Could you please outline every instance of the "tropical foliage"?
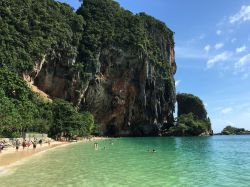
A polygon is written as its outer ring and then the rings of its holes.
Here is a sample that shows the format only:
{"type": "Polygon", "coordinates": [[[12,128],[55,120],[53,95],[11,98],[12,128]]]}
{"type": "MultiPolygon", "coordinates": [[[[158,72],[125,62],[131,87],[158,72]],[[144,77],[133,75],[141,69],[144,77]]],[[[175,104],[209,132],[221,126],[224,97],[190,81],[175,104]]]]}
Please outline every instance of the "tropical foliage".
{"type": "Polygon", "coordinates": [[[226,126],[221,133],[226,135],[229,134],[240,134],[240,133],[245,131],[245,129],[243,128],[238,128],[230,126],[226,126]]]}
{"type": "Polygon", "coordinates": [[[211,124],[209,119],[207,120],[198,119],[192,114],[194,113],[190,113],[188,114],[184,114],[178,117],[177,120],[177,124],[169,129],[169,133],[172,135],[183,136],[183,135],[188,136],[196,136],[201,134],[205,132],[210,133],[211,129],[211,124]]]}
{"type": "Polygon", "coordinates": [[[85,64],[86,70],[91,71],[96,71],[97,68],[98,58],[101,52],[108,48],[121,49],[144,58],[148,58],[151,62],[156,64],[160,62],[166,61],[166,57],[160,53],[160,49],[162,45],[161,41],[156,41],[155,36],[160,34],[163,38],[170,38],[168,44],[174,46],[173,37],[173,32],[169,29],[166,26],[163,22],[159,21],[152,17],[142,13],[135,15],[129,11],[125,10],[117,3],[112,0],[84,0],[82,6],[77,10],[77,14],[82,15],[86,23],[84,26],[84,34],[80,43],[78,61],[85,64]]]}
{"type": "Polygon", "coordinates": [[[82,34],[83,21],[82,17],[77,15],[69,5],[56,2],[52,0],[44,0],[40,1],[34,0],[0,0],[0,66],[4,65],[8,67],[12,70],[21,73],[32,70],[36,62],[41,60],[44,56],[52,56],[60,54],[63,55],[67,58],[71,58],[76,56],[78,43],[82,34]]]}
{"type": "Polygon", "coordinates": [[[210,119],[207,116],[207,112],[203,103],[201,99],[198,97],[191,94],[181,93],[183,94],[177,94],[178,114],[177,120],[175,125],[169,129],[169,134],[172,135],[184,136],[182,135],[195,136],[200,135],[204,133],[207,134],[211,134],[212,132],[210,119]]]}
{"type": "Polygon", "coordinates": [[[119,4],[111,0],[84,0],[82,5],[76,12],[67,4],[51,0],[0,0],[0,99],[0,135],[12,137],[19,136],[26,131],[47,132],[53,136],[58,136],[59,134],[76,135],[80,136],[92,133],[98,134],[100,129],[94,124],[93,116],[87,112],[81,112],[77,108],[67,101],[57,100],[51,103],[43,101],[35,94],[30,89],[26,83],[22,78],[23,74],[34,76],[34,68],[43,60],[47,63],[67,63],[71,59],[72,64],[66,64],[69,72],[76,71],[81,74],[82,81],[94,75],[98,69],[98,58],[101,52],[107,49],[118,49],[127,51],[142,59],[147,58],[150,63],[154,63],[157,68],[161,69],[159,76],[166,84],[170,90],[174,88],[169,66],[169,54],[161,54],[161,48],[166,46],[162,46],[162,41],[157,41],[156,38],[169,39],[168,45],[174,46],[173,33],[165,24],[143,13],[135,15],[121,8],[119,4]]]}
{"type": "Polygon", "coordinates": [[[96,132],[94,124],[94,118],[90,113],[86,112],[82,113],[77,110],[72,104],[66,101],[60,100],[56,100],[52,103],[48,102],[44,102],[38,95],[34,94],[28,86],[25,81],[21,80],[20,77],[4,68],[0,69],[0,136],[13,137],[20,136],[26,132],[35,132],[48,133],[53,136],[63,133],[69,136],[74,136],[72,135],[81,136],[91,134],[92,132],[96,132]]]}

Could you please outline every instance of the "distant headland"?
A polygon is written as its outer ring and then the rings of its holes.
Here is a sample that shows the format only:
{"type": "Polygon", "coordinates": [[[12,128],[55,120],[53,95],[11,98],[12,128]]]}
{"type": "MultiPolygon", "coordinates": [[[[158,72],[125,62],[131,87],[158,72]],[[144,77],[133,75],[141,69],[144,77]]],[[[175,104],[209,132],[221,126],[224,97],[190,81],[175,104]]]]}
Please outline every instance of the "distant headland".
{"type": "Polygon", "coordinates": [[[250,131],[248,130],[243,129],[245,128],[238,128],[230,126],[226,126],[221,132],[222,133],[217,133],[214,135],[250,135],[250,131]]]}

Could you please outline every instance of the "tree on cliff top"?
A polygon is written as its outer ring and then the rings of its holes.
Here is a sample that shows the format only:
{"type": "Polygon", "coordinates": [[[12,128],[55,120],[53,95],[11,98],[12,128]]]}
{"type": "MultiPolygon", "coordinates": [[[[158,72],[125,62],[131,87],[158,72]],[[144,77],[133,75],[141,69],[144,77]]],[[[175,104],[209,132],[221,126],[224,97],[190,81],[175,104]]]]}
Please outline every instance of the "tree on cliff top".
{"type": "Polygon", "coordinates": [[[103,50],[109,48],[119,48],[130,52],[135,55],[139,55],[143,54],[153,63],[163,62],[165,60],[165,56],[161,54],[160,48],[162,47],[162,43],[157,42],[154,37],[159,33],[164,37],[169,39],[168,44],[174,46],[173,37],[173,32],[162,22],[144,13],[134,15],[132,12],[125,10],[116,2],[112,0],[84,0],[82,6],[77,10],[77,14],[82,15],[87,24],[84,27],[84,33],[79,48],[79,53],[77,61],[84,63],[88,71],[96,71],[96,64],[98,54],[103,50]]]}
{"type": "Polygon", "coordinates": [[[82,17],[77,15],[69,5],[51,0],[40,0],[42,1],[34,0],[1,0],[0,5],[0,67],[5,65],[13,71],[20,73],[28,72],[33,69],[35,62],[41,61],[44,56],[55,55],[55,52],[69,58],[75,57],[77,54],[77,46],[82,34],[83,21],[82,17]]]}

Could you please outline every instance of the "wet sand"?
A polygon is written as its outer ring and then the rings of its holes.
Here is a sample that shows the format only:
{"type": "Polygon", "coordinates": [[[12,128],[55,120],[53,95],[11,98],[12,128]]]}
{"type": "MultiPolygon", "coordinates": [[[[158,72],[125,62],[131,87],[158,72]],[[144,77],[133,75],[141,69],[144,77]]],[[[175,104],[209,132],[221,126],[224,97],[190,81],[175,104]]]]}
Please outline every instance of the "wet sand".
{"type": "Polygon", "coordinates": [[[54,148],[58,146],[69,144],[71,143],[63,142],[52,142],[50,146],[47,145],[49,144],[45,144],[41,146],[39,144],[35,150],[31,145],[29,148],[24,148],[24,149],[20,146],[19,150],[17,152],[15,148],[8,148],[8,150],[4,151],[3,150],[1,154],[0,152],[0,167],[4,167],[12,164],[18,161],[31,156],[40,152],[48,150],[54,148]]]}
{"type": "Polygon", "coordinates": [[[77,143],[84,142],[100,140],[107,139],[103,137],[94,137],[90,139],[84,139],[77,142],[59,142],[57,141],[51,142],[50,146],[46,143],[45,143],[41,146],[38,144],[36,149],[33,149],[32,145],[28,148],[24,148],[24,149],[20,146],[19,150],[17,152],[16,149],[12,147],[7,149],[8,150],[3,150],[0,154],[0,173],[4,168],[9,167],[19,161],[21,161],[27,158],[42,152],[45,152],[49,150],[53,149],[57,147],[65,146],[77,143]]]}

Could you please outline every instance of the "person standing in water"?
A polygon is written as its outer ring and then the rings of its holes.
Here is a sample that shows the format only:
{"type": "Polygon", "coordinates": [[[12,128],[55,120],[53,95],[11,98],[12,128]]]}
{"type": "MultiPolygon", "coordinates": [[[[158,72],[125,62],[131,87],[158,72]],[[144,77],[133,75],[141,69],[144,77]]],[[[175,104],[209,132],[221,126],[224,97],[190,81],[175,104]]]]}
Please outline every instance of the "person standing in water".
{"type": "Polygon", "coordinates": [[[98,143],[94,143],[94,146],[95,150],[98,150],[98,143]]]}

